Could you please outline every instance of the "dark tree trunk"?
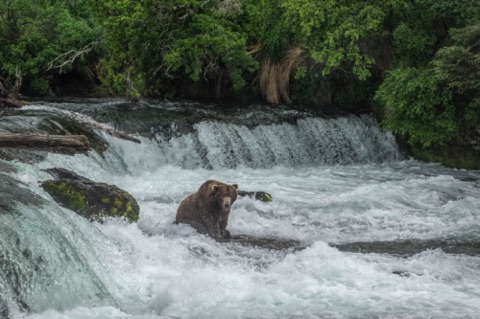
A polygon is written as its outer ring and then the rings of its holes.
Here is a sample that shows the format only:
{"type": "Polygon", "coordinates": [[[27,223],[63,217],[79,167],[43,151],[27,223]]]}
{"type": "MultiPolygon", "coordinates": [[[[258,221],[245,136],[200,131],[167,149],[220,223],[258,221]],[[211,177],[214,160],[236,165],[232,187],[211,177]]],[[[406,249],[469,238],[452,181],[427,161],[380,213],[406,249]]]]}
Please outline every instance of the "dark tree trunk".
{"type": "Polygon", "coordinates": [[[0,78],[0,107],[2,104],[6,107],[18,108],[24,105],[22,104],[25,104],[18,100],[19,95],[22,82],[21,72],[19,68],[17,66],[16,71],[16,77],[14,86],[9,90],[6,89],[3,85],[0,78]]]}

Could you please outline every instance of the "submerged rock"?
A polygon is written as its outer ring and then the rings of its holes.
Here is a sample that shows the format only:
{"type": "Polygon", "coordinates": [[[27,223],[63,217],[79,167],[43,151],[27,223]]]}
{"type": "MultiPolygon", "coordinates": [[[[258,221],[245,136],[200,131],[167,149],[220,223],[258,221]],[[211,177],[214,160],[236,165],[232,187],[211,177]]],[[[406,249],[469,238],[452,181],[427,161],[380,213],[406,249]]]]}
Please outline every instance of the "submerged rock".
{"type": "Polygon", "coordinates": [[[239,190],[238,192],[238,196],[241,197],[251,197],[256,199],[257,200],[265,202],[271,202],[273,199],[272,195],[268,193],[261,191],[243,191],[239,190]]]}
{"type": "Polygon", "coordinates": [[[93,220],[101,219],[105,217],[121,217],[133,222],[138,221],[140,208],[134,197],[125,191],[116,186],[103,183],[98,183],[76,174],[65,169],[54,168],[45,170],[55,178],[54,180],[48,180],[42,183],[42,187],[61,205],[71,210],[88,219],[93,220]]]}
{"type": "Polygon", "coordinates": [[[370,254],[368,253],[386,254],[403,257],[409,257],[422,252],[431,250],[440,249],[445,253],[450,254],[459,254],[473,256],[480,256],[480,242],[474,241],[465,241],[438,239],[420,240],[411,240],[380,241],[366,242],[356,242],[340,244],[331,244],[332,247],[336,247],[339,251],[346,252],[363,253],[370,254]]]}
{"type": "Polygon", "coordinates": [[[273,238],[265,237],[260,237],[245,235],[235,235],[230,238],[230,242],[237,243],[246,246],[257,247],[270,250],[287,250],[298,251],[302,250],[307,247],[299,241],[292,239],[273,238]]]}

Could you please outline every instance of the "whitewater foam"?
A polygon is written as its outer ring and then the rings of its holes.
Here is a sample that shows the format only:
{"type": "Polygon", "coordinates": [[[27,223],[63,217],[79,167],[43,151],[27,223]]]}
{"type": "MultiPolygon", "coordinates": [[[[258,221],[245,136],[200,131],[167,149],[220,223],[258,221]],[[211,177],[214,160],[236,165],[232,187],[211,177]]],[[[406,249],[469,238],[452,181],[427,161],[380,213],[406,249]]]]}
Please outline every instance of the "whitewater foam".
{"type": "Polygon", "coordinates": [[[84,319],[111,318],[157,319],[168,318],[476,318],[480,312],[480,257],[445,253],[440,249],[428,250],[408,256],[398,256],[382,253],[343,252],[329,244],[401,240],[450,240],[479,242],[480,180],[477,172],[446,169],[440,165],[401,160],[392,137],[358,118],[327,121],[322,119],[302,119],[296,124],[263,125],[256,128],[213,122],[198,123],[192,132],[172,137],[157,135],[155,140],[138,137],[143,143],[138,144],[99,134],[109,145],[107,153],[69,156],[50,154],[42,162],[35,164],[14,163],[17,173],[9,173],[45,201],[45,205],[37,207],[18,204],[13,214],[0,216],[2,230],[12,229],[12,234],[1,238],[5,248],[17,254],[20,273],[32,276],[21,282],[17,298],[14,291],[0,291],[13,304],[23,297],[30,310],[11,307],[11,317],[35,319],[80,318],[84,319]],[[206,180],[211,178],[239,185],[240,189],[248,191],[265,191],[273,195],[273,202],[265,203],[249,198],[239,198],[233,207],[228,227],[233,235],[288,240],[299,244],[292,247],[265,247],[253,241],[218,242],[197,233],[188,225],[172,225],[179,202],[195,190],[206,180]],[[53,167],[66,168],[95,181],[114,184],[131,193],[138,200],[141,210],[139,222],[131,224],[119,219],[108,219],[103,223],[91,223],[56,204],[37,182],[51,178],[43,169],[53,167]],[[46,260],[36,269],[34,261],[40,257],[46,260]]]}

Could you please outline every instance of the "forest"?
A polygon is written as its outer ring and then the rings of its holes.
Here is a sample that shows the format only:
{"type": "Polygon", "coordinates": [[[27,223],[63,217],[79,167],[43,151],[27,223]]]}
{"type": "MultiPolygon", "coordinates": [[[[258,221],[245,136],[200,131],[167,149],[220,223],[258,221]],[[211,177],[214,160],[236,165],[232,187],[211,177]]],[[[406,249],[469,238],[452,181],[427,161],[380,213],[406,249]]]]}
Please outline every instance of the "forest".
{"type": "Polygon", "coordinates": [[[376,0],[365,1],[329,0],[21,0],[0,0],[0,97],[15,94],[32,97],[71,96],[120,96],[135,99],[150,97],[170,99],[201,99],[244,102],[261,101],[274,105],[334,105],[352,113],[373,112],[380,123],[410,144],[425,148],[437,145],[470,144],[480,139],[480,2],[476,0],[376,0]]]}

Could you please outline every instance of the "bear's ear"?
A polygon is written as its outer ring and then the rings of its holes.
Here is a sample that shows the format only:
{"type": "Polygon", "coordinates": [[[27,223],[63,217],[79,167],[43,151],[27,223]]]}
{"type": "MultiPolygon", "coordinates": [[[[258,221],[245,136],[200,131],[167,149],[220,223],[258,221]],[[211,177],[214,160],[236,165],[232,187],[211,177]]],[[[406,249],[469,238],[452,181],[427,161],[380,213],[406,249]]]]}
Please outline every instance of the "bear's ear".
{"type": "Polygon", "coordinates": [[[231,185],[236,189],[238,190],[238,185],[236,184],[231,185]]]}
{"type": "Polygon", "coordinates": [[[210,186],[211,191],[213,192],[217,191],[219,187],[218,184],[214,184],[210,186]]]}

